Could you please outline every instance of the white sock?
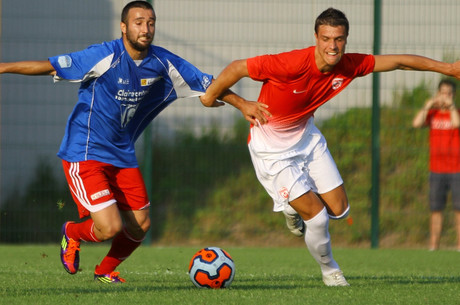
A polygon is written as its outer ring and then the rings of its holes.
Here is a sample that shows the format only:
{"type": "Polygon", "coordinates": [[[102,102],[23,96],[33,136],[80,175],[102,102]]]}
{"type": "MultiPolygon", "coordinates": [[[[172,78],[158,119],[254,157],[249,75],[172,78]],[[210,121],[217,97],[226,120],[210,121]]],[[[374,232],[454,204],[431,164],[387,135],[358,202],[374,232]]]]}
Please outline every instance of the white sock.
{"type": "Polygon", "coordinates": [[[349,213],[350,209],[350,205],[348,205],[346,209],[341,215],[335,216],[333,215],[329,215],[329,218],[335,220],[343,219],[347,217],[349,213]]]}
{"type": "Polygon", "coordinates": [[[326,208],[325,208],[311,219],[305,222],[306,226],[305,241],[310,253],[319,264],[324,275],[330,274],[340,269],[337,263],[333,258],[332,253],[330,239],[330,235],[328,230],[329,218],[326,208]]]}

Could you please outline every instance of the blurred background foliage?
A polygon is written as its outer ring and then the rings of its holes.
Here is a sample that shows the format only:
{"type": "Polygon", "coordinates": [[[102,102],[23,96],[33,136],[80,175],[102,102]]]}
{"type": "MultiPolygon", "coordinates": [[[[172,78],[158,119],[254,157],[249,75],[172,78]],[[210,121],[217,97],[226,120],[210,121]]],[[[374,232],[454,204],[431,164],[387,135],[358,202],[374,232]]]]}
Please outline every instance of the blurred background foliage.
{"type": "MultiPolygon", "coordinates": [[[[153,244],[162,245],[187,244],[218,244],[270,246],[303,246],[303,240],[294,237],[285,227],[283,214],[272,212],[272,202],[256,179],[247,148],[248,123],[240,118],[229,135],[222,136],[217,124],[203,131],[202,136],[196,137],[185,128],[174,141],[153,143],[153,180],[151,200],[152,221],[151,238],[153,244]]],[[[380,224],[380,247],[425,247],[428,237],[428,129],[412,129],[411,122],[416,112],[432,94],[424,82],[415,88],[395,95],[393,104],[381,107],[380,224]]],[[[351,205],[351,213],[347,220],[329,222],[333,244],[340,246],[370,246],[371,134],[371,108],[352,108],[327,120],[317,123],[328,141],[329,148],[343,177],[351,205]]],[[[77,211],[64,181],[57,181],[47,160],[42,160],[36,169],[34,178],[21,197],[8,198],[0,211],[0,242],[17,243],[54,243],[59,241],[60,227],[64,221],[77,218],[77,211]]],[[[450,201],[445,212],[446,216],[442,241],[445,245],[454,244],[455,234],[450,201]]]]}

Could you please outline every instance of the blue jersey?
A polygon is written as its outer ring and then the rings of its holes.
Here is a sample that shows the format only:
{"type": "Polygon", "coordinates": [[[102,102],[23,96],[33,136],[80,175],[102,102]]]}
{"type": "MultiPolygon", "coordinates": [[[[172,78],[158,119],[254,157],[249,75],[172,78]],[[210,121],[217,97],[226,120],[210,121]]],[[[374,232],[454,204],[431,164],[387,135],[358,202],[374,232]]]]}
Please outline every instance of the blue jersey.
{"type": "Polygon", "coordinates": [[[185,60],[158,46],[150,46],[148,55],[138,66],[125,49],[121,38],[113,41],[91,46],[81,51],[48,58],[57,72],[55,79],[81,83],[78,95],[78,101],[69,118],[58,155],[62,159],[71,162],[94,160],[111,164],[118,167],[138,167],[134,146],[135,141],[151,121],[166,107],[178,98],[200,96],[211,83],[212,76],[201,72],[185,60]]]}

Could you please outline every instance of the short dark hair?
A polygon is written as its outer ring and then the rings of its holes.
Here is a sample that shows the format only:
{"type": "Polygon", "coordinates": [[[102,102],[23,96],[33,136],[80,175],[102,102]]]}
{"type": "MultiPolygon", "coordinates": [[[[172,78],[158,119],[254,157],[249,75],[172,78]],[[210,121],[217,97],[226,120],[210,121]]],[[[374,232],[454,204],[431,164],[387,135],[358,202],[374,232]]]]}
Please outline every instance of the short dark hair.
{"type": "Polygon", "coordinates": [[[453,81],[449,79],[443,79],[439,82],[438,87],[438,91],[441,87],[441,86],[445,85],[453,87],[452,88],[452,90],[455,95],[456,91],[456,83],[453,81]]]}
{"type": "Polygon", "coordinates": [[[152,6],[149,2],[143,1],[134,1],[130,2],[123,8],[121,16],[121,22],[122,22],[126,24],[127,22],[127,17],[130,9],[135,8],[139,8],[148,9],[154,11],[153,7],[152,6]]]}
{"type": "Polygon", "coordinates": [[[334,27],[343,26],[344,26],[346,31],[346,35],[348,36],[349,30],[349,23],[347,18],[345,14],[341,11],[331,7],[321,13],[317,18],[315,22],[315,33],[317,34],[320,26],[322,25],[326,25],[334,27]]]}

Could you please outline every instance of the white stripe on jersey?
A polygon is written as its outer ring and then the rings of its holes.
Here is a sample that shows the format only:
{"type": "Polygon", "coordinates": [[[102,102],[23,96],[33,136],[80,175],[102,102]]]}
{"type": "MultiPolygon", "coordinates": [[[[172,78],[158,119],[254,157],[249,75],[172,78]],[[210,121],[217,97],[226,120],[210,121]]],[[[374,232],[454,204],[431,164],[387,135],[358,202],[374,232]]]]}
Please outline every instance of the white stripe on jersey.
{"type": "Polygon", "coordinates": [[[101,60],[84,75],[82,79],[67,80],[56,75],[53,78],[55,83],[56,82],[61,81],[77,82],[84,82],[90,79],[96,78],[99,77],[105,73],[111,66],[113,57],[114,57],[114,52],[101,60]]]}
{"type": "Polygon", "coordinates": [[[111,66],[113,57],[114,57],[114,53],[111,54],[100,61],[83,76],[82,82],[86,81],[86,80],[99,77],[105,73],[111,66]]]}
{"type": "Polygon", "coordinates": [[[190,86],[188,84],[183,78],[174,65],[168,60],[167,59],[168,65],[168,75],[169,75],[174,87],[174,89],[176,92],[177,98],[192,97],[200,96],[204,94],[204,92],[192,90],[190,86]]]}

